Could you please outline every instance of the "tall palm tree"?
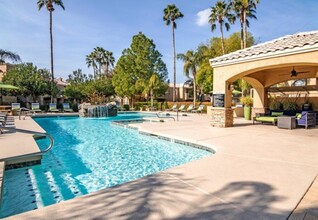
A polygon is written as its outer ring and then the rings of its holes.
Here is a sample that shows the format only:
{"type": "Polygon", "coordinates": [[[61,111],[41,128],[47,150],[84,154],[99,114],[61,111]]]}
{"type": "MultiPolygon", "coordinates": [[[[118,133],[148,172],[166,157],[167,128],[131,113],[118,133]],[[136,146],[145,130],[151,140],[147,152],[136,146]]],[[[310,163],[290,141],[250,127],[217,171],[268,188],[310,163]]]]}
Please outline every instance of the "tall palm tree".
{"type": "Polygon", "coordinates": [[[113,53],[111,51],[105,50],[102,55],[102,63],[105,69],[105,74],[106,76],[110,76],[111,75],[110,72],[110,68],[113,68],[114,67],[115,59],[113,56],[113,53]]]}
{"type": "Polygon", "coordinates": [[[92,66],[93,67],[94,77],[95,78],[96,78],[98,73],[97,69],[96,58],[96,54],[93,52],[95,51],[92,52],[88,55],[86,55],[86,63],[88,67],[88,68],[92,66]]]}
{"type": "MultiPolygon", "coordinates": [[[[54,72],[53,53],[53,42],[52,23],[52,12],[55,10],[53,5],[55,5],[60,6],[64,11],[65,9],[64,5],[62,1],[63,0],[38,0],[37,4],[38,6],[38,10],[41,10],[45,5],[50,15],[50,41],[51,59],[51,75],[52,79],[51,86],[51,92],[53,92],[54,84],[54,72]]],[[[53,103],[53,96],[51,96],[51,100],[53,103]]]]}
{"type": "Polygon", "coordinates": [[[109,72],[110,67],[114,67],[115,58],[113,57],[113,53],[101,47],[96,47],[90,54],[86,56],[86,62],[89,68],[90,67],[92,66],[94,70],[94,77],[96,78],[100,78],[103,74],[102,70],[105,69],[104,73],[106,76],[110,73],[109,72]]]}
{"type": "Polygon", "coordinates": [[[178,54],[176,57],[184,62],[184,72],[186,76],[190,78],[190,74],[192,75],[193,79],[193,103],[195,107],[196,101],[196,80],[197,70],[201,60],[199,53],[192,50],[188,50],[185,54],[178,54]]]}
{"type": "Polygon", "coordinates": [[[98,71],[98,78],[100,78],[102,74],[102,68],[103,62],[102,64],[103,60],[103,54],[105,53],[105,49],[101,47],[96,47],[93,52],[95,55],[95,60],[98,65],[97,64],[98,68],[97,67],[98,71]]]}
{"type": "Polygon", "coordinates": [[[249,27],[249,22],[247,18],[256,19],[257,19],[256,15],[256,5],[261,1],[259,0],[231,0],[230,5],[230,6],[235,13],[236,17],[240,20],[241,28],[241,47],[242,49],[246,48],[247,44],[247,27],[249,27]]]}
{"type": "Polygon", "coordinates": [[[230,12],[230,7],[224,2],[226,1],[217,1],[215,5],[216,6],[211,7],[211,13],[209,17],[209,23],[211,23],[211,27],[212,33],[216,28],[216,23],[219,23],[221,35],[222,47],[222,51],[223,55],[225,54],[224,43],[224,41],[223,24],[228,32],[229,28],[230,30],[230,23],[234,23],[234,17],[230,12]],[[225,21],[228,20],[229,22],[225,21]]]}
{"type": "Polygon", "coordinates": [[[6,50],[0,49],[0,64],[5,64],[6,60],[10,60],[14,62],[21,62],[20,56],[17,54],[13,52],[6,50]]]}
{"type": "Polygon", "coordinates": [[[173,95],[173,102],[177,101],[176,100],[176,59],[175,40],[175,36],[174,29],[178,28],[177,27],[177,25],[175,21],[180,18],[183,18],[184,16],[174,4],[172,5],[167,5],[163,12],[164,12],[163,20],[165,21],[167,26],[169,26],[171,23],[172,31],[172,37],[173,55],[173,76],[174,80],[173,95]]]}

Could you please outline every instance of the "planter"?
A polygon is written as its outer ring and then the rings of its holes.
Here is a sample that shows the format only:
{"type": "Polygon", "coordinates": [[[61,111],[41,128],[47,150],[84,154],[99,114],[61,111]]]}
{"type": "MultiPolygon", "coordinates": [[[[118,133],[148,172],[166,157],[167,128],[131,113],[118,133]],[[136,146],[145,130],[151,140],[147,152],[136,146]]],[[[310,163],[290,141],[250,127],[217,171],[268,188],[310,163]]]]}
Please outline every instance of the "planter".
{"type": "Polygon", "coordinates": [[[244,118],[247,120],[251,120],[251,107],[249,106],[244,106],[244,118]]]}
{"type": "Polygon", "coordinates": [[[306,104],[308,103],[304,104],[302,109],[304,110],[302,111],[312,111],[313,110],[312,105],[313,104],[306,104]]]}

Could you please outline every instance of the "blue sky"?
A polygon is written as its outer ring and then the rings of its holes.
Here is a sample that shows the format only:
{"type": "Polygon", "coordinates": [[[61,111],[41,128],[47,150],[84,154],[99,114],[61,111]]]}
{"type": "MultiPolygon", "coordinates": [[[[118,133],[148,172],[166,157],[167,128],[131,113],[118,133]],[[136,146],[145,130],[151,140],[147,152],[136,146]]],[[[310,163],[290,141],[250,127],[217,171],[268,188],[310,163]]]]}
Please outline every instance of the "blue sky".
{"type": "MultiPolygon", "coordinates": [[[[207,23],[208,9],[215,4],[216,0],[197,0],[193,1],[177,0],[173,1],[161,0],[93,0],[89,1],[79,0],[64,0],[65,11],[57,7],[53,14],[54,55],[55,65],[55,75],[65,78],[74,70],[81,68],[85,74],[92,73],[92,69],[87,68],[85,58],[97,45],[113,52],[117,62],[123,49],[130,46],[132,36],[141,31],[148,37],[153,39],[167,66],[170,80],[172,77],[173,70],[172,59],[172,49],[171,28],[165,25],[162,19],[163,11],[167,4],[175,4],[184,15],[183,19],[177,21],[178,25],[176,32],[176,43],[177,53],[183,53],[190,49],[196,49],[199,44],[207,42],[212,37],[220,37],[218,29],[212,33],[207,23]]],[[[40,68],[50,68],[49,27],[49,14],[45,7],[39,12],[37,6],[37,0],[0,0],[0,48],[9,50],[18,53],[24,62],[32,62],[40,68]]],[[[258,42],[265,42],[289,34],[305,31],[318,30],[318,0],[262,0],[257,9],[258,20],[251,21],[250,30],[258,42]]],[[[182,71],[182,61],[177,62],[177,82],[183,82],[185,78],[182,71]]],[[[226,37],[240,28],[238,23],[231,27],[230,31],[225,33],[226,37]]]]}

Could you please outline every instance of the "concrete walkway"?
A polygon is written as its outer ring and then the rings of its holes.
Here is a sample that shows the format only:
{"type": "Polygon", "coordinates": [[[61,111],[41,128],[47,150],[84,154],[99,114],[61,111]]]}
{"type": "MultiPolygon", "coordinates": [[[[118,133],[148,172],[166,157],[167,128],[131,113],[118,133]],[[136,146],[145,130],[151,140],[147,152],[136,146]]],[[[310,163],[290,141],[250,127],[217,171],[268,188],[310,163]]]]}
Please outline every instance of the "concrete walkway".
{"type": "Polygon", "coordinates": [[[214,128],[209,125],[209,118],[205,115],[193,115],[185,117],[181,117],[177,122],[134,124],[142,131],[214,147],[217,153],[210,157],[195,161],[128,183],[40,209],[14,216],[8,219],[223,219],[287,219],[302,198],[318,174],[318,128],[304,130],[306,129],[285,130],[269,125],[252,125],[243,120],[236,120],[234,128],[214,128]]]}

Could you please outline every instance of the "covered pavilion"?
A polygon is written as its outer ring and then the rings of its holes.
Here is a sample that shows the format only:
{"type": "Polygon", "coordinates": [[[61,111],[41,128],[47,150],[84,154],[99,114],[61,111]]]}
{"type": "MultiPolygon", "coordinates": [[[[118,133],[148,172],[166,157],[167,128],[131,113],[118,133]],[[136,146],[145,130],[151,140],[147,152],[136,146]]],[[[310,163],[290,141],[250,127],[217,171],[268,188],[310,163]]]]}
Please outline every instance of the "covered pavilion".
{"type": "Polygon", "coordinates": [[[258,113],[265,113],[269,106],[268,96],[268,92],[273,85],[290,80],[316,78],[316,85],[303,88],[304,90],[318,91],[318,31],[304,32],[286,36],[267,42],[263,43],[241,50],[218,57],[210,60],[210,63],[214,70],[213,83],[213,94],[219,94],[219,97],[224,98],[218,105],[213,105],[211,110],[212,114],[211,125],[219,127],[229,127],[233,126],[232,89],[232,83],[239,79],[245,79],[253,88],[253,114],[258,113]]]}

